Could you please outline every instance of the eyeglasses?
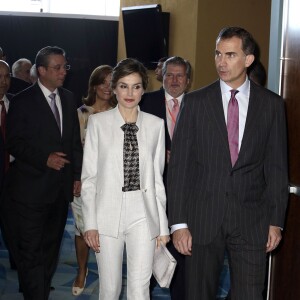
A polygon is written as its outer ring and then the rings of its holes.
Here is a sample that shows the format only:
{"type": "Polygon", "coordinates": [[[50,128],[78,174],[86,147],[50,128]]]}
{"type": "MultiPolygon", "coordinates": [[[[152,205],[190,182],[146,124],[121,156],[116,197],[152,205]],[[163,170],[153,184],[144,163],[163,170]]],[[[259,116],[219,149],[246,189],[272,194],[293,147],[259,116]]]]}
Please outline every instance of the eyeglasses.
{"type": "Polygon", "coordinates": [[[50,66],[46,66],[46,68],[51,68],[58,72],[59,71],[62,69],[66,70],[70,70],[71,66],[67,64],[66,65],[62,65],[50,66]]]}

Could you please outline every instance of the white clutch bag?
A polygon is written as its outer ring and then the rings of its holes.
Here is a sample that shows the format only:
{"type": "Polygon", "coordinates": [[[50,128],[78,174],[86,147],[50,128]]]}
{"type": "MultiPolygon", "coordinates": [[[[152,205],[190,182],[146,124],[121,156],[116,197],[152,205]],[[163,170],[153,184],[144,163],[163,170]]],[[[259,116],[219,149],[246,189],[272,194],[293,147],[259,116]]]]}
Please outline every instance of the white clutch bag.
{"type": "Polygon", "coordinates": [[[153,275],[157,281],[161,288],[169,288],[177,263],[175,259],[168,250],[162,243],[160,247],[155,249],[154,259],[153,264],[153,275]]]}
{"type": "Polygon", "coordinates": [[[84,222],[83,222],[81,206],[76,203],[76,201],[72,201],[71,204],[73,215],[75,221],[75,225],[80,233],[84,234],[84,222]]]}

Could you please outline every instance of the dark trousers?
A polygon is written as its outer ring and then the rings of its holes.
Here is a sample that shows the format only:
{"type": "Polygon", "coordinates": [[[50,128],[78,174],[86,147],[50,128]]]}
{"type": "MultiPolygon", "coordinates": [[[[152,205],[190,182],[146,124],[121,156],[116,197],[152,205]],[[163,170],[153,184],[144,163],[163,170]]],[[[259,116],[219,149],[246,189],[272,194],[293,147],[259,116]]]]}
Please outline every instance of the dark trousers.
{"type": "Polygon", "coordinates": [[[210,244],[206,245],[193,244],[192,256],[186,256],[186,293],[185,300],[212,300],[216,299],[220,274],[223,265],[225,248],[227,250],[229,262],[231,287],[231,300],[259,300],[263,299],[266,260],[265,245],[252,245],[247,243],[242,237],[238,229],[229,227],[225,223],[220,232],[210,244]]]}
{"type": "Polygon", "coordinates": [[[57,264],[60,246],[68,213],[68,204],[62,192],[52,203],[29,203],[19,202],[6,198],[6,210],[8,213],[5,219],[5,225],[9,231],[9,246],[17,265],[19,280],[25,300],[47,300],[49,296],[51,280],[54,274],[57,264]]]}

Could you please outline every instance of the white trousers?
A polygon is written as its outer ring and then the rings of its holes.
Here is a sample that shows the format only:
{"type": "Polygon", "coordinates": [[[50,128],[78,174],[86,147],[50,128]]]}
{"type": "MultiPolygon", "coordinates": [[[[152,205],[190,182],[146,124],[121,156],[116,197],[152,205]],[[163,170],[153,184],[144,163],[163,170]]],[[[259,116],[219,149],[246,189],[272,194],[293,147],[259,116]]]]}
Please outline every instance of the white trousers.
{"type": "Polygon", "coordinates": [[[146,300],[150,299],[149,294],[149,285],[152,272],[153,257],[156,243],[155,239],[150,240],[150,234],[148,230],[141,191],[135,191],[131,192],[123,192],[122,207],[119,229],[119,234],[118,238],[106,236],[100,234],[100,253],[96,253],[98,268],[100,285],[99,292],[99,300],[118,300],[121,292],[122,284],[122,267],[124,247],[126,244],[127,264],[127,300],[146,300]]]}

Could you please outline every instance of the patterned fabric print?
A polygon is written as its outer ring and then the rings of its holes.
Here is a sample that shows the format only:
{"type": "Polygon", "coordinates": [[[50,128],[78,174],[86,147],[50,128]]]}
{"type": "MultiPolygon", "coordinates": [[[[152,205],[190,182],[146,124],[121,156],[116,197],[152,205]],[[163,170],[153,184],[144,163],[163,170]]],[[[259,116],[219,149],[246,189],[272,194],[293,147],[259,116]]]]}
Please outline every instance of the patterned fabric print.
{"type": "Polygon", "coordinates": [[[137,138],[136,134],[139,129],[135,123],[127,123],[120,127],[124,132],[123,161],[124,159],[124,186],[122,189],[123,192],[139,190],[140,188],[140,184],[139,161],[139,152],[137,138]]]}

